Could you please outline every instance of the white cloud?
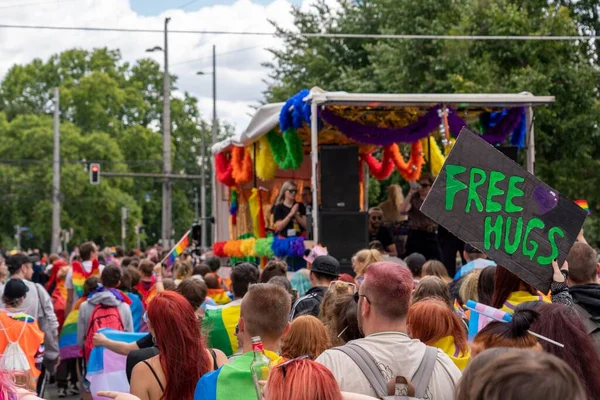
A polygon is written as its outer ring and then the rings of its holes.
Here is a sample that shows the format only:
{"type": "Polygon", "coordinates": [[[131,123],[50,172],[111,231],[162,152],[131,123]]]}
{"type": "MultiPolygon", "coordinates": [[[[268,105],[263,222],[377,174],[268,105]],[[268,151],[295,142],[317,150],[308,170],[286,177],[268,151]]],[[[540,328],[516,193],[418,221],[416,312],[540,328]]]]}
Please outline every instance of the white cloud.
{"type": "MultiPolygon", "coordinates": [[[[170,34],[169,39],[170,72],[179,76],[179,90],[189,92],[199,99],[199,107],[205,118],[212,115],[212,81],[210,75],[212,64],[212,44],[217,46],[217,73],[218,111],[219,117],[235,125],[237,131],[243,130],[252,112],[251,105],[255,105],[261,100],[268,72],[260,63],[271,60],[270,53],[263,49],[281,46],[281,42],[272,36],[251,36],[170,34]],[[195,75],[200,69],[209,76],[195,75]]],[[[286,27],[292,27],[291,3],[286,0],[275,0],[265,6],[254,3],[250,0],[238,0],[235,4],[205,7],[193,12],[172,10],[157,16],[141,16],[132,11],[128,0],[58,0],[40,5],[0,9],[3,20],[14,24],[136,28],[151,29],[162,29],[165,17],[171,17],[170,29],[185,30],[260,31],[275,31],[268,20],[273,20],[286,27]]],[[[135,33],[0,29],[0,74],[4,75],[14,63],[26,63],[35,58],[47,59],[50,55],[72,48],[91,49],[104,46],[120,49],[124,60],[132,62],[143,57],[152,57],[162,64],[164,59],[161,53],[146,53],[145,49],[158,45],[163,46],[163,35],[154,33],[135,33]]],[[[304,0],[303,8],[315,0],[304,0]]]]}

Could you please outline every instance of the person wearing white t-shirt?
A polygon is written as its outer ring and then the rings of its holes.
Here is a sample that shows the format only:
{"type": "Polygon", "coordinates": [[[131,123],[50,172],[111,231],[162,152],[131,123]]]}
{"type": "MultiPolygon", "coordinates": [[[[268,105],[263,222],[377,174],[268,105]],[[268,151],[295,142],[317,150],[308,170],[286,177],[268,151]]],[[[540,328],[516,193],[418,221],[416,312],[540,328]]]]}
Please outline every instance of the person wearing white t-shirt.
{"type": "MultiPolygon", "coordinates": [[[[386,381],[402,376],[411,381],[424,358],[427,346],[418,340],[411,339],[407,334],[406,318],[413,286],[413,278],[409,269],[394,263],[385,261],[371,264],[364,275],[364,280],[355,296],[358,306],[357,315],[359,327],[366,337],[349,342],[358,345],[369,353],[373,357],[386,381]]],[[[316,361],[324,365],[333,373],[342,391],[377,397],[376,393],[359,367],[351,358],[342,351],[331,349],[324,352],[316,361]]],[[[449,357],[440,350],[437,350],[437,356],[425,396],[429,400],[453,400],[455,388],[462,374],[449,357]]],[[[397,384],[395,393],[403,393],[403,385],[397,384]]]]}
{"type": "MultiPolygon", "coordinates": [[[[93,242],[86,242],[81,245],[79,250],[82,261],[81,264],[84,270],[89,274],[93,268],[93,260],[98,256],[98,250],[96,246],[93,242]]],[[[73,270],[71,267],[66,275],[65,284],[67,291],[67,298],[65,315],[69,315],[72,308],[79,298],[78,293],[74,290],[73,279],[73,270]]],[[[104,269],[104,265],[100,265],[98,275],[100,275],[104,269]]]]}

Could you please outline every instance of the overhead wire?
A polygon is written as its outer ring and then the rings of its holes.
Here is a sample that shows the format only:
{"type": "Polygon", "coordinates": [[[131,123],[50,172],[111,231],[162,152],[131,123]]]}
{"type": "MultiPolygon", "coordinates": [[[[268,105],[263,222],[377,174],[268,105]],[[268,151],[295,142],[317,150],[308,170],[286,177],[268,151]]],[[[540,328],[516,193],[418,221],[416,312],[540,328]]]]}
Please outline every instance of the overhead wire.
{"type": "MultiPolygon", "coordinates": [[[[600,39],[599,35],[579,35],[563,36],[541,35],[429,35],[403,34],[373,34],[351,33],[312,33],[299,32],[291,34],[308,38],[351,39],[387,39],[410,40],[490,40],[497,41],[501,40],[516,41],[564,41],[595,40],[600,39]]],[[[66,26],[36,25],[13,24],[0,24],[0,29],[26,29],[74,31],[118,32],[139,33],[164,33],[163,29],[120,28],[116,27],[66,26]]],[[[169,31],[170,34],[193,34],[216,35],[251,36],[276,36],[277,32],[245,31],[194,30],[180,30],[174,29],[169,31]]]]}
{"type": "MultiPolygon", "coordinates": [[[[195,59],[191,59],[175,63],[170,64],[170,67],[173,67],[181,65],[187,64],[204,61],[212,59],[213,55],[209,55],[204,57],[195,59]]],[[[219,57],[241,52],[255,49],[264,47],[261,45],[259,46],[255,46],[243,48],[221,53],[217,53],[216,56],[219,57]]]]}

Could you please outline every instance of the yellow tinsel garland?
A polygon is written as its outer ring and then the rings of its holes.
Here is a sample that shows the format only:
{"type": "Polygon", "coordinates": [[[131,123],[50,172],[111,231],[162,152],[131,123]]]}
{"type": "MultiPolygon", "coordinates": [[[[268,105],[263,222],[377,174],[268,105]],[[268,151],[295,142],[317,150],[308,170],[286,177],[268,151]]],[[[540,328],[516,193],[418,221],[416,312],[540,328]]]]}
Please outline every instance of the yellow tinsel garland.
{"type": "Polygon", "coordinates": [[[274,159],[272,151],[266,136],[262,136],[258,143],[259,146],[257,150],[256,160],[256,174],[259,179],[266,181],[273,179],[275,176],[277,168],[277,165],[274,159]]]}
{"type": "Polygon", "coordinates": [[[425,157],[430,164],[431,171],[434,176],[440,175],[439,174],[445,161],[445,158],[434,137],[430,136],[422,139],[423,151],[425,157]],[[431,146],[431,148],[428,147],[431,146]],[[431,159],[428,158],[431,157],[431,159]]]}

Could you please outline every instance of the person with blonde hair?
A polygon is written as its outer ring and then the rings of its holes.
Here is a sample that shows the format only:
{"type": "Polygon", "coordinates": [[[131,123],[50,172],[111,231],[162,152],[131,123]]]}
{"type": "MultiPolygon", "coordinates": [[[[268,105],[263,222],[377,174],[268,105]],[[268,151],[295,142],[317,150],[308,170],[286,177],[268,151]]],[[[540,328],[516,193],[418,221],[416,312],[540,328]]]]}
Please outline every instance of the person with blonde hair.
{"type": "Polygon", "coordinates": [[[368,266],[372,264],[372,263],[384,261],[382,254],[378,250],[372,249],[364,249],[359,251],[354,255],[352,259],[352,263],[353,269],[356,275],[355,278],[359,285],[362,282],[364,274],[368,266]]]}
{"type": "Polygon", "coordinates": [[[173,270],[174,272],[174,282],[176,286],[180,284],[183,279],[187,278],[192,276],[193,272],[193,268],[190,262],[186,261],[179,261],[175,263],[173,270]]]}
{"type": "Polygon", "coordinates": [[[401,186],[396,184],[391,184],[393,185],[388,186],[387,191],[388,198],[377,206],[382,210],[383,214],[383,221],[386,223],[393,223],[407,220],[407,215],[401,212],[400,209],[404,200],[404,195],[401,186]]]}
{"type": "Polygon", "coordinates": [[[273,207],[273,215],[274,229],[276,234],[283,237],[301,236],[306,230],[307,225],[305,205],[295,200],[298,192],[297,185],[293,182],[287,181],[282,185],[273,207]]]}
{"type": "Polygon", "coordinates": [[[479,269],[473,271],[465,276],[460,284],[459,291],[459,297],[462,304],[466,304],[468,300],[479,302],[478,289],[479,276],[480,276],[483,270],[479,269]]]}
{"type": "Polygon", "coordinates": [[[323,323],[316,317],[309,315],[305,315],[297,318],[292,322],[288,331],[282,339],[281,352],[281,356],[286,359],[291,359],[305,355],[308,355],[311,359],[315,359],[326,350],[332,347],[327,331],[323,323]]]}

